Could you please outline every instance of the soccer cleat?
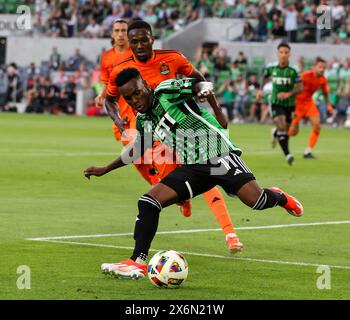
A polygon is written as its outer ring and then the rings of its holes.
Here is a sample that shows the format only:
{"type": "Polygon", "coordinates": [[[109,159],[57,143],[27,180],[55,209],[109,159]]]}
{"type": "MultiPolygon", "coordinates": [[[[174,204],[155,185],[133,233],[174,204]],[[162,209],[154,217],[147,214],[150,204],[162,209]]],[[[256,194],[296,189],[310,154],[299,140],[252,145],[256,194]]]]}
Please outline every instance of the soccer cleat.
{"type": "Polygon", "coordinates": [[[287,162],[291,167],[294,161],[294,156],[292,154],[288,154],[286,157],[287,162]]]}
{"type": "Polygon", "coordinates": [[[127,279],[133,279],[137,280],[145,278],[147,266],[142,264],[140,264],[130,259],[118,263],[105,263],[101,265],[101,270],[102,268],[103,273],[112,275],[113,276],[120,278],[127,279]]]}
{"type": "Polygon", "coordinates": [[[271,191],[284,194],[287,199],[287,202],[283,207],[288,213],[294,216],[299,217],[303,215],[303,207],[301,203],[294,197],[288,194],[280,189],[276,187],[274,187],[270,189],[271,191]]]}
{"type": "Polygon", "coordinates": [[[243,244],[242,244],[237,236],[232,236],[229,234],[227,235],[226,236],[226,241],[228,249],[231,254],[241,253],[243,250],[243,244]]]}
{"type": "Polygon", "coordinates": [[[312,154],[314,153],[309,152],[308,153],[304,153],[303,157],[306,159],[316,159],[316,157],[312,154]]]}
{"type": "Polygon", "coordinates": [[[277,143],[277,138],[276,136],[277,128],[272,128],[271,131],[271,144],[272,148],[275,148],[277,143]]]}
{"type": "Polygon", "coordinates": [[[192,213],[191,209],[192,205],[192,201],[191,200],[187,200],[183,202],[178,204],[180,208],[180,210],[184,217],[190,217],[192,213]]]}

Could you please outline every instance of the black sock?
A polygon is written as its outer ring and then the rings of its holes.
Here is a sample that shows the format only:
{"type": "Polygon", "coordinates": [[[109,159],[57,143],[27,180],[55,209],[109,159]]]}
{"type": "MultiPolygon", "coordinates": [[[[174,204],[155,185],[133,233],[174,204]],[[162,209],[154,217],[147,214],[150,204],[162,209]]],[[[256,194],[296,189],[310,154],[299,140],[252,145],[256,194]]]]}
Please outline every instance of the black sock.
{"type": "Polygon", "coordinates": [[[146,194],[139,199],[138,203],[139,213],[136,220],[134,232],[135,248],[132,255],[131,259],[135,261],[139,258],[145,261],[146,260],[151,243],[156,233],[158,225],[159,217],[160,212],[162,208],[160,203],[152,197],[146,194]]]}
{"type": "Polygon", "coordinates": [[[289,137],[287,133],[280,131],[277,130],[276,132],[276,136],[281,147],[283,152],[284,152],[285,156],[286,156],[290,153],[289,148],[289,137]]]}
{"type": "Polygon", "coordinates": [[[265,209],[274,207],[278,205],[280,206],[284,206],[287,202],[287,198],[286,197],[283,193],[275,192],[274,192],[269,189],[263,189],[263,191],[255,204],[252,208],[255,210],[263,210],[265,209]]]}

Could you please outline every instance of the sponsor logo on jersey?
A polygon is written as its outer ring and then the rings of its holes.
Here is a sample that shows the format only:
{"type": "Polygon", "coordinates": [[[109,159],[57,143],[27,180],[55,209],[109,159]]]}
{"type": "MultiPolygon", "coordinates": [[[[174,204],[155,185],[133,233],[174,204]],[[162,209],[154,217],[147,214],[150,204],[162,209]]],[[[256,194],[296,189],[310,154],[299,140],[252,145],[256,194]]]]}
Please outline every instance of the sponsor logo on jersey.
{"type": "Polygon", "coordinates": [[[164,63],[160,66],[160,72],[161,74],[166,75],[170,73],[170,69],[168,65],[164,63]]]}
{"type": "Polygon", "coordinates": [[[291,78],[279,77],[273,77],[272,80],[273,83],[279,85],[287,85],[291,84],[291,78]]]}

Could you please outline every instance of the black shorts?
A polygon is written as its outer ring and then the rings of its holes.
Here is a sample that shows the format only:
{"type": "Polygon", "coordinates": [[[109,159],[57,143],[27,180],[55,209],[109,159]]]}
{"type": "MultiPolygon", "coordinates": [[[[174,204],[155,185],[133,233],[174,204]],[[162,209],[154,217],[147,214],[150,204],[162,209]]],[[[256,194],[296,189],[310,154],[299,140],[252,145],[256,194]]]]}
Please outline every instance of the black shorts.
{"type": "Polygon", "coordinates": [[[248,182],[255,179],[255,178],[243,161],[235,153],[231,153],[211,160],[209,164],[182,165],[173,171],[160,182],[164,184],[176,191],[180,202],[197,196],[208,191],[217,185],[221,186],[229,196],[235,196],[241,187],[248,182]]]}
{"type": "Polygon", "coordinates": [[[286,117],[286,121],[289,125],[292,122],[293,114],[295,111],[295,106],[284,106],[276,104],[272,104],[271,107],[271,114],[272,118],[274,118],[281,115],[285,115],[286,117]]]}

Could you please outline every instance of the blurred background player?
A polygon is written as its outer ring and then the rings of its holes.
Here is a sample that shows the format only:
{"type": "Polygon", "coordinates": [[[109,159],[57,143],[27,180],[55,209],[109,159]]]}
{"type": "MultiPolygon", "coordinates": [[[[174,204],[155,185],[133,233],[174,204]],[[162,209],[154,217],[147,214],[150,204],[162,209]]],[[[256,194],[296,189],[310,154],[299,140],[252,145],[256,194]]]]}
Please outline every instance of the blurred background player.
{"type": "MultiPolygon", "coordinates": [[[[138,69],[142,76],[151,88],[155,88],[163,81],[169,79],[174,78],[178,75],[183,75],[205,81],[204,77],[182,54],[175,50],[153,50],[153,45],[154,39],[152,35],[152,30],[149,24],[143,21],[136,21],[128,27],[128,37],[131,50],[133,54],[114,68],[110,76],[110,80],[107,89],[106,100],[105,104],[109,114],[113,121],[120,124],[119,130],[124,131],[123,119],[118,118],[118,111],[120,96],[118,88],[115,82],[117,75],[125,68],[134,68],[138,69]]],[[[205,199],[207,203],[224,232],[228,249],[233,253],[243,250],[243,244],[239,241],[227,209],[223,196],[217,188],[214,188],[204,194],[205,199]]],[[[178,167],[171,150],[171,158],[164,161],[154,161],[157,170],[159,178],[163,178],[178,167]]],[[[213,94],[208,100],[212,107],[218,121],[223,127],[227,128],[227,120],[216,100],[213,94]]],[[[154,148],[159,156],[160,143],[156,142],[154,148]]],[[[163,156],[170,153],[166,151],[166,147],[163,145],[164,150],[160,152],[163,156]]],[[[182,210],[185,216],[191,215],[189,209],[185,212],[182,210]]],[[[157,155],[153,154],[153,159],[159,158],[157,155]]]]}
{"type": "Polygon", "coordinates": [[[312,70],[305,71],[301,75],[303,86],[303,90],[296,98],[296,108],[295,115],[289,130],[289,136],[296,136],[299,130],[299,123],[302,118],[307,118],[312,127],[311,134],[310,133],[308,144],[304,152],[304,158],[315,158],[312,152],[312,150],[315,146],[318,140],[320,134],[321,126],[320,113],[313,99],[313,95],[317,90],[321,89],[327,104],[327,108],[328,112],[333,113],[333,108],[329,96],[330,91],[328,86],[328,82],[324,75],[326,68],[326,61],[319,57],[316,59],[312,70]]]}
{"type": "Polygon", "coordinates": [[[280,43],[277,48],[278,52],[278,62],[267,66],[264,71],[265,82],[270,77],[272,81],[271,110],[273,120],[276,126],[272,132],[273,139],[272,142],[274,148],[277,139],[289,165],[292,165],[294,158],[289,149],[289,141],[288,130],[292,120],[292,115],[295,109],[295,95],[302,91],[302,85],[300,76],[296,69],[289,65],[289,60],[291,52],[291,49],[289,45],[285,43],[280,43]]]}
{"type": "MultiPolygon", "coordinates": [[[[102,91],[95,99],[96,104],[102,106],[106,96],[106,92],[111,72],[116,65],[131,55],[131,49],[130,51],[127,35],[128,24],[126,20],[118,19],[112,23],[111,40],[112,48],[103,53],[101,60],[101,73],[102,91]]],[[[159,179],[152,164],[148,164],[144,162],[140,164],[133,163],[135,167],[143,177],[147,181],[152,185],[158,183],[159,179]]],[[[125,126],[128,128],[135,128],[136,119],[132,111],[122,97],[118,100],[120,117],[125,120],[125,126]]],[[[130,142],[131,137],[123,137],[116,123],[113,123],[113,132],[117,141],[121,141],[124,145],[130,142]]]]}

